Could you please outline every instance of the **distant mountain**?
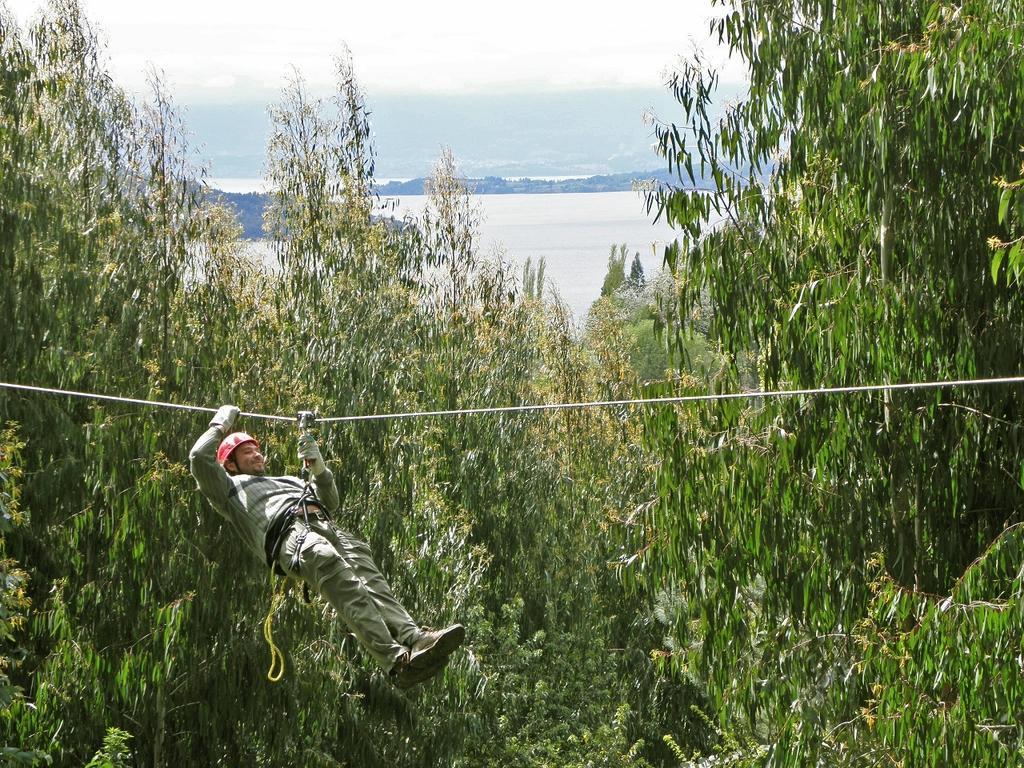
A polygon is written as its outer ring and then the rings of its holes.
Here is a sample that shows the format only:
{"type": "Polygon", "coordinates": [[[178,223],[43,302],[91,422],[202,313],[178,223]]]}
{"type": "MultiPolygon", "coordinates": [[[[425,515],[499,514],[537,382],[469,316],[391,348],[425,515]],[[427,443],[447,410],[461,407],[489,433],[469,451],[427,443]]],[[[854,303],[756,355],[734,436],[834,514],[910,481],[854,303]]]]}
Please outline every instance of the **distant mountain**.
{"type": "MultiPolygon", "coordinates": [[[[665,171],[657,171],[624,173],[558,180],[490,177],[464,179],[467,188],[475,194],[533,194],[588,193],[630,191],[641,185],[672,182],[673,178],[665,171]]],[[[226,204],[233,208],[243,228],[243,238],[254,239],[263,237],[262,220],[264,210],[270,195],[258,193],[234,193],[213,189],[208,194],[208,199],[226,204]]],[[[379,195],[389,197],[423,195],[426,179],[421,177],[404,182],[392,181],[377,187],[376,191],[379,195]]]]}
{"type": "Polygon", "coordinates": [[[679,115],[681,109],[667,89],[617,89],[612,88],[562,92],[392,95],[370,95],[371,123],[378,152],[378,178],[407,178],[429,175],[443,145],[450,147],[463,173],[468,177],[585,176],[625,173],[657,164],[654,129],[644,116],[653,112],[665,121],[679,115]]]}
{"type": "MultiPolygon", "coordinates": [[[[376,154],[375,175],[379,178],[412,178],[429,176],[443,145],[451,148],[462,172],[471,177],[571,176],[617,175],[658,164],[653,125],[644,115],[653,115],[665,123],[679,118],[681,109],[667,89],[608,89],[536,93],[436,94],[368,94],[371,127],[376,154]]],[[[185,117],[197,158],[211,163],[210,176],[224,178],[258,178],[264,176],[264,162],[271,124],[266,103],[186,105],[185,117]]],[[[723,101],[734,94],[721,94],[723,101]]]]}
{"type": "Polygon", "coordinates": [[[269,196],[261,193],[230,193],[215,189],[207,191],[206,199],[212,202],[221,203],[233,209],[237,219],[243,230],[242,237],[248,239],[258,239],[264,237],[263,226],[263,215],[265,208],[269,201],[269,196]]]}
{"type": "MultiPolygon", "coordinates": [[[[666,171],[633,172],[564,179],[505,178],[492,176],[463,180],[469,190],[475,194],[528,194],[585,193],[631,191],[641,184],[660,182],[669,184],[674,178],[666,171]]],[[[388,196],[425,194],[426,178],[421,177],[406,181],[391,181],[376,188],[379,195],[388,196]]]]}

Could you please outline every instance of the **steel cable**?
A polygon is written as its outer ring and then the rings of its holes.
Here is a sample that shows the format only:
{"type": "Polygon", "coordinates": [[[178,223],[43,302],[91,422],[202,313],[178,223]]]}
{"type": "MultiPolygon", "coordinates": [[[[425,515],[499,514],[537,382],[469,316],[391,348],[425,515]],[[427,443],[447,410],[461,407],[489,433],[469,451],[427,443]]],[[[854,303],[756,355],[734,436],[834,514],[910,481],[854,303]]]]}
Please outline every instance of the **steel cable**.
{"type": "MultiPolygon", "coordinates": [[[[806,396],[848,394],[1005,385],[1024,383],[1024,376],[1007,377],[830,387],[768,391],[756,391],[646,398],[505,406],[425,411],[417,411],[316,418],[319,423],[329,423],[511,413],[553,410],[567,410],[604,407],[629,407],[643,405],[658,405],[745,399],[764,399],[806,396]]],[[[217,408],[197,406],[11,383],[0,382],[0,388],[77,397],[123,403],[209,413],[216,413],[217,408]]],[[[240,416],[280,421],[295,421],[294,416],[241,412],[240,416]]]]}
{"type": "MultiPolygon", "coordinates": [[[[218,409],[214,408],[188,405],[159,401],[139,399],[68,390],[10,383],[0,382],[0,388],[26,391],[40,393],[61,395],[91,399],[173,409],[199,412],[216,413],[218,409]]],[[[244,412],[240,416],[283,421],[293,421],[294,417],[244,412]]]]}

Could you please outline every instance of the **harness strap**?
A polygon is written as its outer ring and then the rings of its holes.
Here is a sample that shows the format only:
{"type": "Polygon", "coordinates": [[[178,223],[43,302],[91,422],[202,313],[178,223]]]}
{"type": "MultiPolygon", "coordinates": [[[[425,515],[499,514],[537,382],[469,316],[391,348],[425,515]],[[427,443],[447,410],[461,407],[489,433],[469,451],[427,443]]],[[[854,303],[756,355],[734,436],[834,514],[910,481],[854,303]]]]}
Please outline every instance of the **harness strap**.
{"type": "MultiPolygon", "coordinates": [[[[303,466],[301,473],[305,483],[301,495],[271,521],[264,538],[264,546],[272,593],[269,609],[264,622],[264,637],[271,651],[271,664],[267,674],[268,681],[275,683],[281,680],[285,671],[285,658],[279,647],[273,642],[272,631],[273,616],[285,598],[287,574],[277,561],[286,534],[301,512],[304,528],[299,534],[295,552],[289,564],[289,571],[293,572],[298,568],[301,550],[309,529],[309,505],[318,508],[323,516],[329,520],[327,510],[317,498],[310,482],[308,470],[303,466]],[[281,580],[275,584],[275,576],[282,576],[281,580]]],[[[316,419],[312,411],[299,411],[298,422],[301,429],[308,430],[316,419]]],[[[304,601],[309,602],[308,584],[303,583],[304,601]]]]}
{"type": "MultiPolygon", "coordinates": [[[[265,538],[265,550],[267,565],[270,570],[271,598],[269,609],[264,621],[263,632],[271,653],[271,664],[267,674],[267,679],[274,683],[281,681],[285,671],[285,661],[283,653],[273,640],[272,633],[273,616],[283,602],[286,595],[287,574],[281,567],[277,560],[286,535],[293,523],[301,517],[304,524],[303,530],[299,532],[295,551],[289,564],[289,571],[293,572],[298,568],[302,546],[310,530],[309,521],[309,505],[317,508],[324,517],[329,519],[326,509],[316,497],[311,485],[307,483],[301,496],[277,515],[268,528],[265,538]],[[277,576],[281,577],[279,581],[275,581],[277,576]]],[[[310,602],[308,585],[303,582],[303,595],[306,603],[310,602]]]]}
{"type": "MultiPolygon", "coordinates": [[[[307,484],[301,496],[290,505],[279,513],[272,521],[266,533],[264,542],[267,567],[271,569],[279,576],[287,575],[277,561],[285,536],[293,523],[299,518],[300,513],[307,530],[309,526],[309,505],[315,506],[324,517],[328,517],[326,509],[316,497],[311,487],[307,484]]],[[[297,553],[291,564],[292,569],[297,566],[297,553]]]]}

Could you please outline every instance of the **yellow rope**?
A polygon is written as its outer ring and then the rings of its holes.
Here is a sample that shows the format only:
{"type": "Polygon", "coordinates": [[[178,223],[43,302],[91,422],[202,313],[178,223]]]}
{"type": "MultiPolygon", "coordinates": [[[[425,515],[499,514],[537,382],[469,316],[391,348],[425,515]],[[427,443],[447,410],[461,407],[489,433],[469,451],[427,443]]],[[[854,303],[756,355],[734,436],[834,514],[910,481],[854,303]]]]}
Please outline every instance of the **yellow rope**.
{"type": "Polygon", "coordinates": [[[271,664],[267,674],[267,679],[273,683],[279,682],[283,677],[285,670],[285,662],[284,655],[274,641],[272,635],[272,622],[274,614],[280,606],[285,597],[286,577],[275,583],[275,575],[273,569],[270,570],[271,598],[269,609],[264,622],[263,629],[264,637],[270,649],[271,655],[271,664]]]}

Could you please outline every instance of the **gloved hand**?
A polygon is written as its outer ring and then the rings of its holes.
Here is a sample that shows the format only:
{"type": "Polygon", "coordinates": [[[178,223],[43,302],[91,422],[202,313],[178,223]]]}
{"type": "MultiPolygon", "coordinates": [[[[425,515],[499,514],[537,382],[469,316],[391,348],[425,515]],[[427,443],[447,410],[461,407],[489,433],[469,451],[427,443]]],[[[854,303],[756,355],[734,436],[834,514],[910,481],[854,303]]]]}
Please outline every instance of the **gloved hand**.
{"type": "Polygon", "coordinates": [[[224,435],[231,432],[235,421],[239,415],[239,409],[233,405],[222,405],[211,420],[210,427],[219,427],[224,435]]]}
{"type": "Polygon", "coordinates": [[[300,436],[298,443],[298,452],[299,458],[303,460],[314,476],[318,476],[326,470],[326,466],[316,442],[312,436],[308,434],[304,434],[300,436]]]}

